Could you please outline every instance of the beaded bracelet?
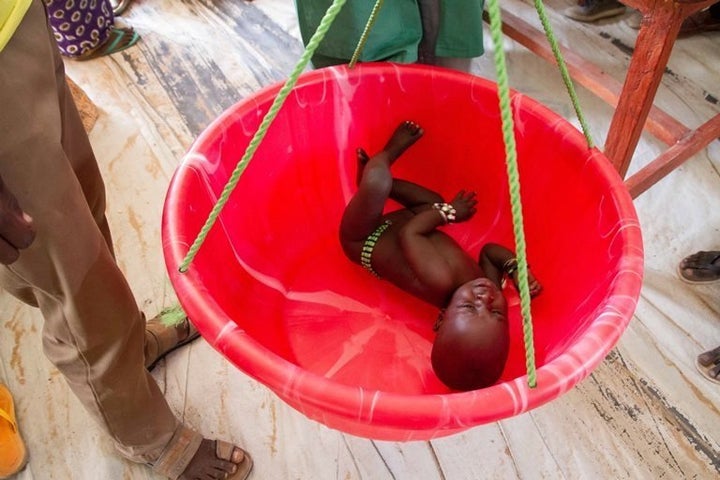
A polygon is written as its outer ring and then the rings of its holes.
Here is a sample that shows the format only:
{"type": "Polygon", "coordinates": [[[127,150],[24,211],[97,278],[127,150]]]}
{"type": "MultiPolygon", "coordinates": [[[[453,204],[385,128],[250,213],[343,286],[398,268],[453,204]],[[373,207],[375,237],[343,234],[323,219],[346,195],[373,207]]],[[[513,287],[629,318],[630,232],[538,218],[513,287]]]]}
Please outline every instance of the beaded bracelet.
{"type": "Polygon", "coordinates": [[[451,204],[447,203],[434,203],[432,207],[439,212],[443,219],[446,224],[456,221],[456,210],[451,204]]]}

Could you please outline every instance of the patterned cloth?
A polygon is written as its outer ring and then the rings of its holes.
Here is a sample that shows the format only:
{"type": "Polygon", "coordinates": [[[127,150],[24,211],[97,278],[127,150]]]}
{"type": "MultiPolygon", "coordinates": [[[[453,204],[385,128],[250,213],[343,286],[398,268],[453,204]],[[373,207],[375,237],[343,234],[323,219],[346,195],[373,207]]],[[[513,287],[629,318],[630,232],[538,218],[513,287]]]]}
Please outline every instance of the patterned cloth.
{"type": "Polygon", "coordinates": [[[44,0],[47,8],[48,18],[60,51],[64,56],[73,57],[78,57],[91,51],[108,41],[109,36],[114,25],[114,17],[109,0],[44,0]]]}

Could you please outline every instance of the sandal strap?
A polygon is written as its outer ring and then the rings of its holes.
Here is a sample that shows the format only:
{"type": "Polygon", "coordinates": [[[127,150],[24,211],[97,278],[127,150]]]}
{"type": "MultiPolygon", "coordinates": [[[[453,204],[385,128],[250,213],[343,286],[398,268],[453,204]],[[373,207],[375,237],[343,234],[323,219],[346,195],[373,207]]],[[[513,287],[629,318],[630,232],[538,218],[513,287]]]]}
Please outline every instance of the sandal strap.
{"type": "Polygon", "coordinates": [[[0,418],[1,418],[7,421],[11,426],[14,432],[17,432],[17,425],[14,419],[10,414],[3,409],[0,408],[0,418]]]}
{"type": "Polygon", "coordinates": [[[125,48],[132,46],[137,40],[140,35],[131,28],[126,29],[122,29],[114,27],[111,32],[114,37],[112,41],[108,44],[102,48],[106,54],[116,53],[114,52],[118,46],[125,37],[126,33],[132,34],[132,39],[130,40],[125,48]]]}

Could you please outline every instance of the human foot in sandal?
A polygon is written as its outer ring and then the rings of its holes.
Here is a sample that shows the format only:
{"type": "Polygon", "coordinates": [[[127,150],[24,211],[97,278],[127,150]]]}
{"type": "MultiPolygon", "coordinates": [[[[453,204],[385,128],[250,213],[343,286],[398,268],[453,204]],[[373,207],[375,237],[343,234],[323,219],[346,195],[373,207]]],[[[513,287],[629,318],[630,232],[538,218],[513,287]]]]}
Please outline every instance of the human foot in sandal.
{"type": "Polygon", "coordinates": [[[120,52],[136,44],[140,37],[138,33],[131,27],[113,27],[106,42],[94,49],[75,58],[75,60],[85,61],[120,52]]]}
{"type": "Polygon", "coordinates": [[[253,466],[253,461],[249,454],[242,449],[224,441],[203,439],[198,450],[178,480],[203,479],[214,479],[243,480],[247,478],[253,466]]]}
{"type": "Polygon", "coordinates": [[[177,325],[169,326],[162,321],[163,313],[157,316],[146,323],[145,360],[145,365],[148,370],[153,370],[160,360],[164,358],[173,351],[199,338],[200,334],[186,316],[177,325]]]}
{"type": "Polygon", "coordinates": [[[720,251],[700,251],[683,259],[678,266],[678,273],[681,279],[692,284],[702,284],[713,283],[720,280],[720,251]]]}
{"type": "Polygon", "coordinates": [[[717,348],[703,353],[698,356],[696,360],[696,365],[698,369],[703,375],[705,377],[712,382],[720,384],[720,345],[717,348]]]}

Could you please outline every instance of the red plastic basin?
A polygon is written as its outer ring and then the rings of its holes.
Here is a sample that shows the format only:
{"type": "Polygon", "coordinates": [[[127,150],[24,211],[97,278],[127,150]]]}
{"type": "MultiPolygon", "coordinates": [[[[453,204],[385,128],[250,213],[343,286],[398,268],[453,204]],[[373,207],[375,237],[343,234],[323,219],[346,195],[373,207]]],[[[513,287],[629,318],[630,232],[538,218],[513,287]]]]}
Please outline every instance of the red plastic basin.
{"type": "Polygon", "coordinates": [[[643,250],[640,230],[632,201],[616,171],[597,149],[588,149],[583,136],[571,124],[527,96],[512,92],[528,258],[545,291],[532,303],[538,371],[538,388],[528,388],[517,294],[509,288],[512,344],[508,363],[500,383],[487,389],[461,393],[449,391],[434,375],[429,360],[436,309],[373,277],[343,256],[337,237],[342,211],[355,190],[356,147],[375,153],[402,120],[413,120],[423,126],[426,135],[393,165],[395,175],[430,187],[449,198],[462,188],[478,191],[478,212],[471,221],[445,229],[474,255],[488,240],[514,247],[496,84],[458,72],[414,65],[364,64],[352,70],[338,66],[304,74],[276,119],[186,274],[177,271],[281,85],[276,85],[236,104],[209,126],[187,153],[169,188],[163,218],[163,247],[170,278],[182,305],[207,341],[233,364],[274,391],[280,398],[312,419],[354,435],[387,440],[430,439],[525,412],[559,396],[589,374],[616,343],[634,313],[642,281],[643,250]]]}

